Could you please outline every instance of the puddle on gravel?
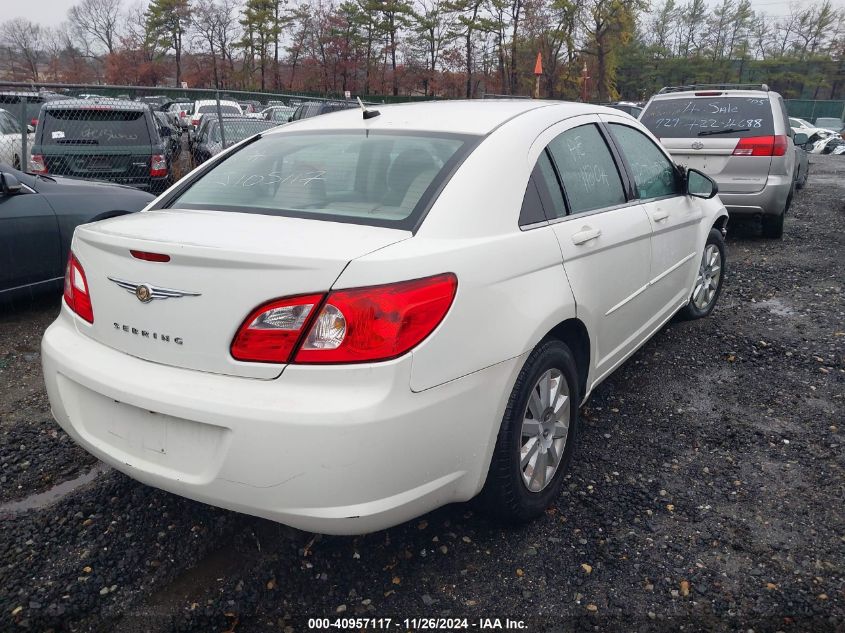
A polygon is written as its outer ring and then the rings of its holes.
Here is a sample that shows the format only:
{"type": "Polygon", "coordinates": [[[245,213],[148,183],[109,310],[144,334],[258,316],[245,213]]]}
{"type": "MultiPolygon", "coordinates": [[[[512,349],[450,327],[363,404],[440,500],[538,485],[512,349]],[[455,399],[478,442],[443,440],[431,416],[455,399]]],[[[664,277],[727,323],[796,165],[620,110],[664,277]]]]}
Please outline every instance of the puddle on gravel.
{"type": "Polygon", "coordinates": [[[10,502],[0,505],[0,515],[13,515],[43,508],[58,501],[79,488],[89,483],[102,474],[108,473],[112,469],[105,464],[99,463],[89,471],[75,478],[62,482],[43,492],[30,495],[22,500],[10,502]]]}
{"type": "Polygon", "coordinates": [[[796,313],[789,305],[780,299],[774,298],[756,302],[755,307],[760,308],[767,309],[772,313],[778,316],[789,317],[787,316],[792,316],[796,313]]]}

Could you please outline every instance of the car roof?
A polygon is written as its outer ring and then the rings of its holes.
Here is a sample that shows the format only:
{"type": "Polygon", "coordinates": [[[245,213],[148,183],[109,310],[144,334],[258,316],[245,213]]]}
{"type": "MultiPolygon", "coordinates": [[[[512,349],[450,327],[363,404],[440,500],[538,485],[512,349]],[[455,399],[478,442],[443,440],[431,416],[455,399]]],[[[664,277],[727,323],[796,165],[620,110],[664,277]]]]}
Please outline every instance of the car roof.
{"type": "Polygon", "coordinates": [[[763,97],[768,98],[769,95],[777,95],[778,93],[771,91],[766,91],[759,89],[712,89],[703,87],[695,90],[675,91],[655,94],[651,100],[658,100],[700,98],[729,97],[745,97],[758,98],[763,97]]]}
{"type": "Polygon", "coordinates": [[[616,110],[596,105],[571,102],[519,99],[486,99],[482,100],[434,101],[385,105],[381,104],[365,106],[370,111],[379,111],[380,115],[364,121],[360,108],[347,109],[296,121],[272,133],[287,133],[298,131],[333,129],[342,130],[356,129],[407,130],[476,135],[485,135],[513,118],[530,111],[546,107],[559,109],[561,118],[585,114],[601,113],[618,114],[616,110]]]}
{"type": "Polygon", "coordinates": [[[134,101],[105,98],[83,99],[74,98],[47,102],[42,107],[47,110],[64,109],[74,109],[117,110],[146,111],[149,110],[148,104],[134,101]]]}

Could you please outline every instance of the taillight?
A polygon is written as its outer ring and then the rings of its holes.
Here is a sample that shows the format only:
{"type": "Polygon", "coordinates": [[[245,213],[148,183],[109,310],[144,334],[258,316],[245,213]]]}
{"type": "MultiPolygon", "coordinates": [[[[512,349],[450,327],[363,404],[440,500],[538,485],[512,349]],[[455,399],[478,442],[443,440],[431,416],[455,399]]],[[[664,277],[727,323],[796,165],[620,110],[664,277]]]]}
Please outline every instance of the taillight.
{"type": "Polygon", "coordinates": [[[164,155],[154,155],[151,157],[150,170],[150,177],[162,177],[167,175],[168,171],[166,159],[164,155]]]}
{"type": "Polygon", "coordinates": [[[302,336],[305,325],[311,321],[310,317],[322,300],[324,295],[316,294],[277,300],[260,306],[247,317],[239,329],[231,346],[231,353],[234,358],[241,361],[283,363],[288,362],[298,341],[302,336]]]}
{"type": "Polygon", "coordinates": [[[48,173],[45,160],[43,155],[39,155],[33,154],[30,158],[30,172],[38,174],[44,174],[48,173]]]}
{"type": "Polygon", "coordinates": [[[701,96],[710,97],[721,96],[722,92],[718,91],[706,91],[702,92],[695,92],[695,96],[701,96]]]}
{"type": "Polygon", "coordinates": [[[400,356],[419,344],[438,326],[451,306],[457,287],[457,278],[451,273],[426,278],[378,286],[335,291],[331,292],[293,360],[297,363],[348,363],[382,361],[400,356]]]}
{"type": "Polygon", "coordinates": [[[34,129],[37,125],[38,119],[36,118],[32,118],[30,122],[30,124],[34,129]]]}
{"type": "Polygon", "coordinates": [[[733,151],[733,156],[784,156],[788,147],[788,137],[784,135],[769,135],[764,136],[741,138],[733,151]]]}
{"type": "Polygon", "coordinates": [[[86,321],[93,324],[94,317],[90,294],[84,270],[76,257],[70,252],[67,264],[64,285],[64,299],[70,309],[86,321]]]}
{"type": "Polygon", "coordinates": [[[251,313],[240,327],[231,346],[231,353],[235,359],[245,361],[283,363],[354,363],[384,361],[400,356],[416,346],[432,333],[446,315],[453,301],[457,287],[457,279],[454,274],[449,273],[431,277],[377,286],[332,291],[325,297],[317,294],[277,300],[261,306],[251,313]]]}
{"type": "Polygon", "coordinates": [[[196,127],[199,124],[200,120],[199,118],[194,118],[193,120],[192,118],[191,124],[196,127]]]}

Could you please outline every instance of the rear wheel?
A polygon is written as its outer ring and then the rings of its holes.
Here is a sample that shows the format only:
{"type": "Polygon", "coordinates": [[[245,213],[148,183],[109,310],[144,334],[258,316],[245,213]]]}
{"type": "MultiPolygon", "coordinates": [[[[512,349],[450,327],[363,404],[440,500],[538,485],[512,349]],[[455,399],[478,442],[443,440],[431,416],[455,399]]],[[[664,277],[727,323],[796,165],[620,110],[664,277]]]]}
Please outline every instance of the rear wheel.
{"type": "Polygon", "coordinates": [[[782,238],[784,224],[785,210],[783,212],[777,215],[764,215],[762,218],[762,230],[763,236],[767,238],[778,239],[782,238]]]}
{"type": "Polygon", "coordinates": [[[681,311],[681,316],[690,319],[702,318],[710,314],[714,308],[721,292],[725,269],[725,249],[724,240],[721,233],[718,229],[712,228],[709,233],[700,264],[698,273],[689,302],[681,311]]]}
{"type": "Polygon", "coordinates": [[[488,511],[496,517],[509,522],[525,522],[543,513],[558,497],[564,476],[572,457],[578,433],[578,400],[579,388],[575,363],[569,348],[561,341],[552,340],[542,343],[533,350],[519,374],[510,397],[500,429],[489,472],[481,498],[488,511]]]}

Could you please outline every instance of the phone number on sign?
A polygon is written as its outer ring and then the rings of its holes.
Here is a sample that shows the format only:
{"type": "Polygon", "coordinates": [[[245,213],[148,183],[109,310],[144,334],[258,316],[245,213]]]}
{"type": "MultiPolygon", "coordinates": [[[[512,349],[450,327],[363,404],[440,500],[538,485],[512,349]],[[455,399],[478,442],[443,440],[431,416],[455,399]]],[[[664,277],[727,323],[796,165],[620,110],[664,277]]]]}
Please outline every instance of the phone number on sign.
{"type": "Polygon", "coordinates": [[[519,630],[527,628],[522,620],[516,620],[493,618],[483,618],[476,621],[465,618],[407,618],[403,619],[385,618],[310,618],[307,624],[309,630],[332,629],[381,629],[400,628],[406,630],[465,630],[506,629],[519,630]]]}

